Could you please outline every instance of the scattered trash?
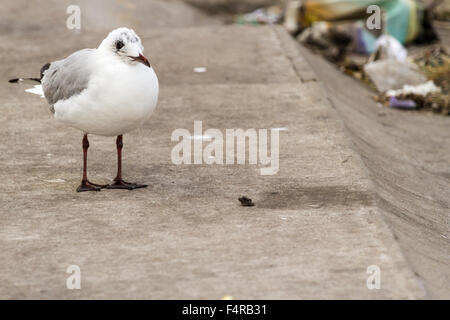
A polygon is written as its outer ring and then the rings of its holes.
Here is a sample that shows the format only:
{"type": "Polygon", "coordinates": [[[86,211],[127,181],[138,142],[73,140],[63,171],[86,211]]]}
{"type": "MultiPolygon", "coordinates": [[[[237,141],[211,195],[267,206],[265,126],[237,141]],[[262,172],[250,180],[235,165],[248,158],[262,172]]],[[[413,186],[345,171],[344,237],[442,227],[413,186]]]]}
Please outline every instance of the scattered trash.
{"type": "Polygon", "coordinates": [[[401,44],[409,43],[417,39],[435,39],[436,35],[429,20],[431,15],[427,14],[427,8],[418,0],[344,0],[340,1],[332,0],[296,0],[294,1],[287,1],[284,7],[277,5],[261,8],[249,13],[235,16],[235,23],[242,24],[269,24],[282,23],[286,30],[295,36],[305,29],[318,22],[327,22],[334,25],[339,25],[343,24],[352,25],[351,32],[351,37],[354,43],[357,44],[358,52],[369,53],[375,52],[377,37],[383,34],[393,37],[401,44]],[[367,28],[366,23],[373,13],[367,13],[367,8],[374,5],[381,9],[381,14],[376,23],[375,28],[367,28]],[[426,26],[433,30],[428,30],[426,26]]]}
{"type": "Polygon", "coordinates": [[[386,59],[384,60],[380,60],[369,63],[364,66],[364,71],[365,73],[375,86],[379,92],[384,92],[391,89],[400,89],[405,85],[416,85],[424,83],[427,80],[424,74],[421,73],[417,65],[413,63],[405,61],[404,63],[393,59],[386,59]]]}
{"type": "Polygon", "coordinates": [[[414,61],[420,68],[429,80],[433,80],[436,85],[442,88],[443,94],[450,94],[450,56],[439,46],[435,46],[424,51],[420,50],[418,54],[414,54],[414,61]]]}
{"type": "Polygon", "coordinates": [[[403,88],[399,90],[390,90],[386,92],[386,95],[390,97],[394,97],[404,95],[410,95],[408,94],[416,95],[425,96],[429,94],[436,93],[440,93],[441,89],[435,85],[433,81],[431,80],[424,83],[413,86],[411,85],[407,85],[403,86],[403,88]]]}
{"type": "Polygon", "coordinates": [[[378,54],[380,59],[394,59],[398,61],[403,62],[406,60],[408,53],[407,51],[399,41],[393,37],[389,35],[382,35],[377,39],[376,44],[376,51],[378,54]]]}
{"type": "MultiPolygon", "coordinates": [[[[391,65],[386,68],[385,80],[383,82],[383,74],[379,75],[377,80],[373,76],[368,75],[379,91],[386,89],[389,83],[392,88],[381,94],[378,100],[385,105],[390,107],[402,109],[426,109],[446,115],[450,115],[450,58],[439,45],[425,48],[421,47],[410,50],[411,55],[408,59],[415,62],[406,62],[389,63],[391,65]],[[406,63],[411,66],[411,70],[408,72],[401,71],[404,73],[403,77],[392,77],[392,70],[395,74],[406,65],[406,63]],[[402,82],[406,82],[401,88],[397,88],[402,82]],[[394,86],[392,83],[394,79],[398,82],[394,86]],[[422,79],[426,79],[420,83],[415,83],[422,79]],[[422,76],[415,77],[418,72],[422,76]],[[380,88],[380,83],[385,86],[380,88]],[[376,81],[379,81],[378,87],[376,81]]],[[[375,63],[382,63],[381,60],[375,63]]],[[[393,61],[393,59],[388,60],[393,61]]]]}
{"type": "Polygon", "coordinates": [[[242,206],[254,206],[254,204],[252,200],[252,199],[249,198],[245,196],[243,196],[238,199],[242,206]]]}
{"type": "Polygon", "coordinates": [[[389,100],[389,106],[394,108],[405,109],[414,109],[417,107],[415,102],[412,100],[399,100],[396,98],[392,96],[391,96],[389,100]]]}
{"type": "Polygon", "coordinates": [[[380,105],[403,109],[431,109],[435,112],[450,114],[450,57],[445,50],[446,42],[442,41],[436,47],[437,34],[436,30],[443,29],[434,19],[436,15],[436,5],[414,0],[292,0],[285,2],[284,9],[280,6],[261,8],[247,14],[236,16],[235,22],[243,24],[270,24],[279,23],[300,42],[338,66],[341,71],[359,80],[380,93],[377,99],[380,105]],[[367,11],[368,7],[374,5],[381,9],[380,14],[376,19],[376,13],[367,11]],[[425,95],[418,94],[419,90],[425,90],[425,95]],[[435,82],[427,83],[428,79],[435,82]],[[389,90],[404,90],[395,92],[389,90]],[[414,87],[412,92],[407,91],[414,87]]]}
{"type": "Polygon", "coordinates": [[[203,73],[207,71],[207,68],[205,67],[195,67],[193,70],[194,72],[199,73],[203,73]]]}
{"type": "MultiPolygon", "coordinates": [[[[377,5],[383,14],[379,32],[393,36],[402,44],[413,41],[422,31],[423,7],[417,0],[347,0],[341,1],[319,0],[304,0],[302,7],[300,21],[306,27],[317,21],[321,21],[338,22],[346,20],[351,21],[365,21],[371,15],[366,12],[369,5],[377,5]]],[[[359,30],[360,34],[360,40],[364,42],[364,46],[367,53],[372,53],[375,49],[376,36],[370,31],[364,28],[359,30]]]]}
{"type": "Polygon", "coordinates": [[[250,13],[239,15],[235,19],[237,24],[275,24],[279,22],[282,16],[282,7],[275,5],[264,8],[260,8],[250,13]]]}
{"type": "Polygon", "coordinates": [[[406,85],[402,89],[396,90],[390,90],[380,96],[379,101],[383,102],[391,107],[405,109],[429,109],[436,113],[441,113],[446,115],[450,115],[450,96],[447,94],[442,94],[440,87],[436,86],[432,80],[419,85],[413,86],[406,85]]]}

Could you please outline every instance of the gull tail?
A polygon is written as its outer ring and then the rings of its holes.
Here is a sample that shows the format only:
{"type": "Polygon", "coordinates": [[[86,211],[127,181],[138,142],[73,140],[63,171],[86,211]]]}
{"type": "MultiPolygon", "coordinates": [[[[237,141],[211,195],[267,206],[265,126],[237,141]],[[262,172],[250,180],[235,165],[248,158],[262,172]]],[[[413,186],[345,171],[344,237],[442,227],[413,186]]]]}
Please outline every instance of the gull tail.
{"type": "Polygon", "coordinates": [[[9,80],[10,83],[17,83],[36,84],[32,87],[34,88],[25,89],[26,92],[38,95],[42,97],[43,98],[45,97],[41,83],[41,80],[36,78],[17,78],[9,80]],[[37,84],[34,83],[39,83],[37,84]]]}
{"type": "Polygon", "coordinates": [[[11,79],[7,82],[12,83],[28,83],[32,84],[37,83],[41,83],[41,79],[37,78],[13,78],[15,79],[11,79]]]}
{"type": "Polygon", "coordinates": [[[33,88],[27,89],[24,91],[31,93],[39,95],[44,98],[45,97],[41,83],[42,79],[43,79],[44,73],[50,66],[50,63],[47,63],[41,68],[40,73],[40,78],[17,78],[11,79],[10,78],[9,83],[17,83],[34,84],[33,88]],[[37,85],[35,84],[38,83],[37,85]]]}
{"type": "Polygon", "coordinates": [[[26,91],[26,92],[34,94],[39,95],[42,97],[40,98],[45,98],[45,96],[43,90],[42,85],[36,85],[32,88],[24,90],[26,91]]]}
{"type": "Polygon", "coordinates": [[[11,79],[10,78],[9,83],[23,83],[21,82],[34,84],[37,83],[41,83],[42,78],[43,80],[44,72],[50,67],[50,63],[47,63],[41,68],[40,73],[40,78],[17,78],[11,79]]]}

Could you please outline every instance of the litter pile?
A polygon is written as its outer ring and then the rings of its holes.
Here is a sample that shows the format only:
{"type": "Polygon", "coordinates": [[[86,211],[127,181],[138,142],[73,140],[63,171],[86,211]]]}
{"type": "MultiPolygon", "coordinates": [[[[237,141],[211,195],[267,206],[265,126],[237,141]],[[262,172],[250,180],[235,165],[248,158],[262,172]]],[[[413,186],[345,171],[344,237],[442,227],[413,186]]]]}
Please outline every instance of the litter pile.
{"type": "Polygon", "coordinates": [[[281,24],[299,41],[338,66],[343,72],[364,82],[379,93],[378,101],[386,106],[403,109],[425,109],[450,116],[449,82],[450,76],[450,56],[438,42],[438,37],[433,27],[434,11],[438,0],[426,5],[418,0],[304,0],[302,1],[288,1],[285,7],[275,6],[257,9],[253,12],[235,17],[235,22],[241,24],[281,24]]]}
{"type": "Polygon", "coordinates": [[[413,85],[408,84],[412,81],[405,81],[401,89],[393,88],[384,92],[378,97],[378,101],[385,105],[396,108],[409,109],[424,109],[431,110],[436,113],[441,113],[446,115],[450,115],[450,57],[438,47],[427,50],[421,54],[418,58],[414,59],[412,65],[418,68],[416,72],[427,79],[427,81],[413,85]]]}

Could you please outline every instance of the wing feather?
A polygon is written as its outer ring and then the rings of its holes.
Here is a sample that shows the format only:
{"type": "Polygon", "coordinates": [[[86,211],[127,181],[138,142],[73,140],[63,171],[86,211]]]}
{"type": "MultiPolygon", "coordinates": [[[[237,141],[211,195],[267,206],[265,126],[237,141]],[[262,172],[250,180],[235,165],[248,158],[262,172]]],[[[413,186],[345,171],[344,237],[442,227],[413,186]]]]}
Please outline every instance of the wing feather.
{"type": "Polygon", "coordinates": [[[96,49],[83,49],[72,54],[65,59],[52,62],[47,68],[47,65],[43,67],[43,77],[41,81],[45,96],[53,111],[53,105],[59,101],[68,99],[74,95],[81,93],[87,87],[92,71],[90,67],[96,49]]]}

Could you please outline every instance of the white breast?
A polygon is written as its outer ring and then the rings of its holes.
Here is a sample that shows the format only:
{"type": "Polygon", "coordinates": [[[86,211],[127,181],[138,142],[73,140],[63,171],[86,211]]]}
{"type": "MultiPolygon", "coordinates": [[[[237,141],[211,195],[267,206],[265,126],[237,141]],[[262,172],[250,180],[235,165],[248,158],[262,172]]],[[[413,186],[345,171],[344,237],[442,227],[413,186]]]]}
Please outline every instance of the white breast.
{"type": "Polygon", "coordinates": [[[156,107],[159,90],[157,77],[153,69],[139,63],[131,65],[122,61],[99,60],[95,71],[89,81],[88,88],[78,95],[64,101],[60,101],[54,105],[55,111],[55,118],[86,133],[108,136],[114,136],[126,133],[141,126],[150,116],[156,107]]]}

